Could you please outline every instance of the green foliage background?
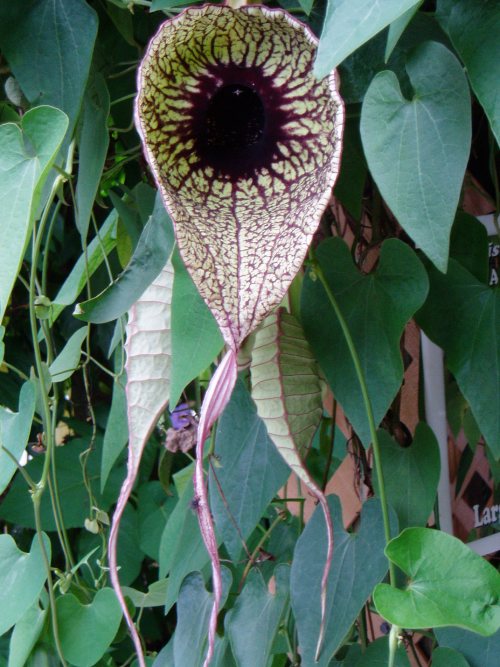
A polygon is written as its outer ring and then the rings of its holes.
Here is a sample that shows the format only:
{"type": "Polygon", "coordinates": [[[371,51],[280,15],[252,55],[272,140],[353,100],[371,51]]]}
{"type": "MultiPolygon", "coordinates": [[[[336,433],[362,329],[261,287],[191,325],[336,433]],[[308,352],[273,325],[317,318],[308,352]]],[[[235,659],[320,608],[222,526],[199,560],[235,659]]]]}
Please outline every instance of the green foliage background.
{"type": "MultiPolygon", "coordinates": [[[[312,662],[319,621],[319,582],[326,547],[319,513],[306,524],[277,493],[289,477],[251,400],[248,378],[243,374],[213,437],[211,500],[224,564],[225,602],[213,665],[260,667],[319,664],[358,667],[388,664],[388,639],[367,643],[363,610],[376,608],[395,625],[414,600],[402,574],[399,592],[383,583],[389,559],[442,605],[437,616],[420,607],[403,639],[411,654],[414,628],[427,628],[435,666],[495,667],[500,648],[500,583],[494,569],[438,531],[420,533],[435,503],[439,466],[437,445],[423,413],[411,446],[403,450],[398,405],[404,368],[399,339],[411,317],[445,352],[450,422],[455,432],[463,427],[469,442],[461,464],[465,469],[476,446],[486,447],[498,499],[500,444],[500,291],[488,265],[489,242],[484,226],[464,210],[479,191],[484,212],[499,215],[498,143],[500,138],[500,7],[496,0],[349,0],[280,2],[321,36],[316,71],[320,77],[338,66],[347,119],[340,176],[335,188],[336,208],[326,213],[314,246],[314,260],[334,295],[354,341],[379,433],[394,539],[385,552],[379,483],[363,507],[356,534],[343,531],[339,499],[329,498],[336,528],[325,647],[319,663],[312,662]],[[462,577],[456,582],[443,564],[456,547],[462,577]],[[409,545],[416,543],[421,555],[409,560],[409,545]],[[372,251],[381,252],[374,268],[368,268],[372,251]],[[222,501],[213,476],[224,490],[227,503],[222,501]],[[274,574],[276,593],[266,586],[274,574]]],[[[126,312],[162,268],[175,245],[171,223],[152,184],[132,118],[136,71],[146,44],[160,23],[183,9],[184,0],[0,0],[0,525],[0,665],[129,665],[135,658],[106,570],[108,524],[125,473],[127,433],[123,342],[126,312]],[[49,466],[43,450],[50,438],[57,443],[49,466]],[[31,460],[18,471],[15,462],[26,449],[31,460]]],[[[191,457],[167,452],[163,445],[171,416],[166,413],[151,437],[122,526],[119,543],[120,578],[143,639],[149,666],[195,667],[202,664],[210,604],[208,559],[192,506],[191,457]]],[[[326,379],[354,430],[349,448],[371,474],[365,452],[372,440],[359,379],[341,328],[313,266],[293,284],[289,299],[326,379]]],[[[172,405],[187,399],[198,409],[223,341],[179,257],[174,253],[172,405]]],[[[349,453],[345,438],[325,412],[306,462],[313,476],[323,486],[349,453]]],[[[406,652],[400,647],[394,665],[409,665],[406,652]]]]}

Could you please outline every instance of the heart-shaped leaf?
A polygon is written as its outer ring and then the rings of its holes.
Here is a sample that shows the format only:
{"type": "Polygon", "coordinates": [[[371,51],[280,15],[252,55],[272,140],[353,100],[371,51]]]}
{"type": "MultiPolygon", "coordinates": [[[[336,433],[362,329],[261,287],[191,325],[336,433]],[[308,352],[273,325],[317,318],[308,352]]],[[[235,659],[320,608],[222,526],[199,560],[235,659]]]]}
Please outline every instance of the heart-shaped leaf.
{"type": "Polygon", "coordinates": [[[417,315],[417,321],[431,339],[446,351],[446,364],[457,380],[460,390],[470,406],[479,427],[495,457],[500,457],[500,375],[498,371],[500,364],[500,289],[490,287],[475,277],[455,260],[450,259],[448,272],[445,276],[429,265],[430,292],[425,304],[417,315]]]}
{"type": "MultiPolygon", "coordinates": [[[[376,423],[379,424],[400,386],[403,378],[403,367],[399,342],[405,325],[424,300],[428,289],[428,284],[424,269],[414,252],[398,240],[390,239],[383,244],[377,269],[369,275],[360,274],[354,265],[347,245],[340,238],[326,240],[317,249],[317,259],[347,323],[361,362],[376,423]]],[[[369,428],[357,375],[341,328],[325,292],[319,280],[312,280],[310,271],[304,280],[301,302],[302,320],[306,336],[335,395],[366,447],[370,441],[369,428]]]]}
{"type": "MultiPolygon", "coordinates": [[[[352,624],[377,583],[384,577],[388,568],[388,561],[384,554],[385,540],[381,507],[378,500],[372,499],[363,504],[360,529],[356,534],[348,534],[342,527],[342,514],[339,499],[335,496],[328,496],[328,502],[333,519],[334,533],[334,550],[327,591],[326,627],[324,645],[317,663],[314,658],[320,623],[320,590],[326,552],[326,533],[323,514],[319,507],[314,513],[296,544],[292,565],[290,585],[292,609],[296,620],[303,667],[326,667],[334,654],[342,644],[352,624]]],[[[397,522],[393,513],[391,521],[393,532],[397,532],[397,522]]]]}
{"type": "Polygon", "coordinates": [[[216,454],[219,458],[220,465],[210,472],[210,503],[218,530],[233,560],[238,561],[242,549],[242,538],[246,539],[255,527],[271,500],[286,481],[290,473],[289,468],[280,457],[268,435],[266,426],[258,415],[248,392],[242,382],[237,382],[230,401],[219,421],[216,437],[216,454]],[[221,499],[219,485],[225,498],[225,502],[221,499]],[[238,525],[239,533],[235,530],[234,522],[238,525]],[[214,472],[217,477],[218,485],[215,481],[214,472]],[[227,513],[229,508],[232,516],[227,513]]]}
{"type": "Polygon", "coordinates": [[[401,225],[440,270],[445,271],[447,266],[450,230],[454,219],[470,149],[471,137],[470,97],[466,78],[460,63],[442,44],[428,42],[419,46],[408,60],[406,68],[414,91],[414,97],[410,101],[403,97],[398,80],[393,72],[385,71],[375,76],[364,98],[361,119],[361,134],[368,165],[382,195],[401,225]]]}
{"type": "MultiPolygon", "coordinates": [[[[401,447],[392,439],[386,431],[380,430],[378,434],[381,456],[384,482],[388,501],[397,514],[400,530],[409,526],[425,526],[430,515],[435,501],[440,472],[440,457],[438,444],[433,432],[425,423],[421,422],[417,426],[412,444],[408,447],[401,447]]],[[[378,480],[375,475],[374,482],[378,494],[378,480]]]]}
{"type": "Polygon", "coordinates": [[[443,628],[434,630],[440,646],[453,648],[466,658],[471,667],[497,667],[500,653],[500,630],[489,637],[484,637],[473,632],[467,631],[461,628],[443,628]]]}
{"type": "MultiPolygon", "coordinates": [[[[0,608],[2,612],[0,616],[0,636],[21,619],[27,611],[38,599],[47,577],[47,572],[44,562],[39,538],[36,534],[33,539],[30,552],[26,553],[19,550],[13,538],[7,534],[1,534],[0,539],[0,608]]],[[[46,535],[42,534],[46,552],[50,561],[51,548],[50,541],[46,535]]]]}
{"type": "Polygon", "coordinates": [[[275,570],[276,593],[271,594],[261,573],[256,569],[251,570],[246,580],[245,585],[234,606],[227,614],[225,620],[226,631],[229,635],[233,652],[239,667],[254,667],[258,665],[268,665],[273,643],[276,637],[281,619],[285,610],[289,593],[289,565],[279,565],[275,570]]]}
{"type": "Polygon", "coordinates": [[[444,29],[448,32],[454,47],[463,61],[472,87],[487,115],[499,146],[500,144],[500,97],[498,93],[498,81],[500,77],[500,42],[497,38],[500,30],[500,6],[496,0],[438,0],[438,14],[444,29]]]}
{"type": "Polygon", "coordinates": [[[409,581],[405,590],[396,589],[386,584],[379,584],[375,589],[373,598],[378,612],[391,623],[400,627],[415,629],[453,625],[469,629],[484,635],[494,634],[500,627],[500,575],[493,566],[457,539],[440,531],[423,528],[407,528],[386,546],[386,556],[408,575],[409,581]]]}
{"type": "Polygon", "coordinates": [[[32,382],[24,382],[19,395],[19,413],[13,413],[0,406],[0,495],[4,492],[17,469],[16,463],[12,458],[19,461],[28,441],[31,429],[35,406],[35,388],[32,382]]]}
{"type": "Polygon", "coordinates": [[[98,591],[90,604],[84,605],[71,593],[58,598],[56,602],[56,609],[60,643],[64,657],[72,664],[78,667],[91,667],[101,658],[113,640],[118,630],[121,619],[121,611],[120,606],[112,589],[104,588],[98,591]]]}
{"type": "Polygon", "coordinates": [[[21,264],[29,238],[42,187],[61,144],[68,126],[68,118],[63,112],[55,108],[44,106],[29,110],[23,117],[19,126],[13,123],[6,123],[0,126],[0,208],[2,212],[2,227],[10,232],[2,235],[0,247],[0,324],[3,318],[11,292],[21,264]]]}
{"type": "Polygon", "coordinates": [[[328,74],[335,68],[350,54],[412,7],[417,4],[419,0],[328,0],[327,9],[316,60],[315,65],[315,72],[317,76],[322,77],[328,74]]]}

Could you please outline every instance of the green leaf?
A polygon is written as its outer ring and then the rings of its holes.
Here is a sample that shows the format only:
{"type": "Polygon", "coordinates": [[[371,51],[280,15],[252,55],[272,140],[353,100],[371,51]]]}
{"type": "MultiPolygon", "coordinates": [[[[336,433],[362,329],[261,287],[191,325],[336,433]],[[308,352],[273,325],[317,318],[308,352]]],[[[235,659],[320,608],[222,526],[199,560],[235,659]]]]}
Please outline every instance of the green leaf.
{"type": "MultiPolygon", "coordinates": [[[[202,575],[198,572],[193,572],[185,578],[180,589],[177,604],[177,627],[174,635],[173,646],[174,663],[176,667],[201,667],[204,658],[206,638],[213,601],[213,595],[206,590],[202,575]]],[[[222,608],[227,597],[232,581],[232,575],[228,568],[222,566],[221,571],[223,593],[220,603],[222,608]]]]}
{"type": "Polygon", "coordinates": [[[19,461],[28,441],[32,425],[35,407],[35,388],[33,382],[26,382],[22,385],[19,397],[19,413],[13,413],[0,406],[0,495],[4,492],[17,469],[16,464],[5,450],[9,452],[15,459],[19,461]]]}
{"type": "Polygon", "coordinates": [[[99,237],[95,237],[88,246],[86,255],[82,254],[66,279],[52,303],[50,323],[54,323],[66,306],[73,304],[87,283],[87,276],[90,278],[101,265],[106,258],[116,246],[116,226],[118,218],[117,211],[113,210],[106,219],[99,232],[99,237]]]}
{"type": "Polygon", "coordinates": [[[290,473],[289,469],[277,452],[273,443],[269,437],[265,425],[259,416],[247,390],[242,382],[237,381],[230,400],[219,421],[216,434],[215,451],[219,465],[210,470],[210,505],[218,531],[234,561],[239,559],[242,548],[241,535],[245,540],[253,530],[272,499],[287,479],[290,473]],[[221,489],[226,502],[221,499],[221,489]],[[238,527],[239,533],[235,529],[235,522],[238,527]],[[218,485],[215,481],[214,473],[217,477],[218,485]],[[228,507],[232,516],[228,516],[228,507]]]}
{"type": "MultiPolygon", "coordinates": [[[[377,269],[369,275],[361,274],[354,265],[347,245],[339,238],[325,240],[317,249],[317,258],[349,327],[365,377],[376,423],[379,424],[399,389],[403,378],[403,366],[399,343],[405,325],[425,299],[428,286],[424,269],[414,252],[400,241],[391,238],[383,244],[377,269]]],[[[369,427],[355,369],[340,326],[322,285],[319,280],[312,280],[310,271],[304,280],[301,305],[302,322],[306,336],[333,392],[365,445],[370,443],[369,427]]]]}
{"type": "MultiPolygon", "coordinates": [[[[425,423],[421,422],[417,426],[412,444],[408,447],[401,447],[394,441],[386,431],[379,430],[379,442],[381,453],[383,474],[388,502],[397,513],[400,530],[409,526],[425,526],[433,507],[435,501],[440,472],[440,457],[438,444],[433,432],[425,423]]],[[[373,481],[379,494],[377,477],[373,481]]]]}
{"type": "Polygon", "coordinates": [[[500,42],[497,38],[500,30],[500,8],[497,0],[441,0],[438,4],[438,10],[446,12],[443,22],[443,26],[447,31],[456,50],[463,61],[473,90],[486,113],[497,141],[500,146],[500,97],[498,93],[498,81],[500,77],[500,42]]]}
{"type": "Polygon", "coordinates": [[[388,61],[396,45],[406,28],[413,18],[420,7],[423,3],[423,0],[418,0],[417,4],[411,7],[394,21],[390,24],[388,32],[385,54],[386,63],[388,61]]]}
{"type": "Polygon", "coordinates": [[[479,427],[496,458],[500,458],[500,376],[498,372],[500,365],[500,289],[493,289],[476,278],[457,262],[451,258],[448,272],[445,276],[429,265],[430,293],[424,306],[418,313],[417,320],[428,336],[445,351],[446,365],[453,374],[463,395],[469,404],[479,427]]]}
{"type": "Polygon", "coordinates": [[[456,628],[443,628],[435,630],[435,633],[440,646],[453,648],[465,657],[471,667],[498,667],[498,657],[500,654],[500,630],[490,637],[483,637],[475,633],[456,628]]]}
{"type": "Polygon", "coordinates": [[[165,602],[168,585],[168,579],[161,579],[150,584],[146,593],[134,589],[126,586],[121,587],[123,594],[129,598],[136,608],[147,607],[163,607],[165,602]]]}
{"type": "Polygon", "coordinates": [[[405,590],[396,589],[386,584],[379,584],[375,589],[373,597],[377,611],[391,623],[404,628],[415,629],[453,625],[486,635],[492,634],[500,628],[500,575],[493,566],[456,538],[442,532],[425,528],[407,528],[386,546],[386,556],[409,576],[409,580],[405,590]]]}
{"type": "MultiPolygon", "coordinates": [[[[366,650],[359,659],[352,667],[387,667],[389,656],[389,645],[387,637],[382,637],[373,642],[368,645],[366,650]]],[[[396,651],[396,657],[394,667],[410,667],[410,662],[403,646],[399,646],[396,651]]]]}
{"type": "Polygon", "coordinates": [[[348,56],[375,35],[398,18],[413,6],[417,4],[419,0],[346,0],[328,0],[327,9],[314,69],[316,76],[321,77],[326,76],[348,56]]]}
{"type": "MultiPolygon", "coordinates": [[[[2,175],[0,182],[0,208],[2,212],[2,227],[9,232],[3,234],[0,246],[0,322],[2,321],[13,286],[17,277],[30,235],[40,197],[41,190],[63,140],[68,124],[68,118],[61,110],[47,106],[32,109],[23,116],[19,126],[13,123],[7,123],[0,126],[0,171],[2,175]]],[[[1,17],[3,8],[0,4],[0,33],[4,26],[1,17]]]]}
{"type": "MultiPolygon", "coordinates": [[[[89,445],[88,440],[75,439],[56,449],[55,454],[59,494],[65,528],[82,527],[89,511],[88,494],[84,483],[79,456],[89,445]]],[[[18,475],[14,479],[7,495],[0,504],[0,517],[14,524],[29,528],[35,528],[32,500],[23,478],[18,475]]],[[[102,445],[102,438],[98,436],[94,445],[95,449],[88,458],[87,474],[96,502],[100,509],[107,511],[113,501],[115,502],[123,473],[123,467],[113,469],[104,497],[99,494],[99,480],[100,458],[98,454],[102,445]]],[[[50,494],[43,494],[40,509],[43,530],[52,531],[56,529],[50,498],[50,494]]],[[[39,456],[28,462],[25,469],[33,479],[40,479],[45,456],[39,456]]]]}
{"type": "MultiPolygon", "coordinates": [[[[333,519],[334,533],[334,546],[333,561],[328,580],[325,640],[318,662],[313,661],[320,622],[320,591],[326,548],[326,533],[322,510],[317,508],[297,542],[292,564],[290,585],[292,607],[297,625],[303,667],[327,667],[332,657],[342,644],[350,628],[375,586],[386,574],[389,565],[383,551],[385,544],[382,514],[379,500],[369,499],[363,506],[359,531],[354,534],[347,533],[343,528],[340,502],[337,496],[329,496],[328,501],[333,519]]],[[[397,523],[393,514],[391,520],[393,532],[397,532],[397,523]]]]}
{"type": "Polygon", "coordinates": [[[155,480],[141,485],[137,491],[138,497],[137,505],[139,518],[139,534],[141,550],[153,560],[158,561],[161,538],[167,521],[173,510],[178,500],[176,495],[167,495],[164,490],[160,482],[155,480]]]}
{"type": "Polygon", "coordinates": [[[100,487],[102,492],[105,488],[108,477],[113,466],[128,442],[127,401],[125,389],[122,383],[125,379],[122,377],[116,379],[113,385],[113,390],[112,399],[105,430],[102,450],[100,487]]]}
{"type": "Polygon", "coordinates": [[[233,652],[239,667],[254,667],[258,665],[267,665],[271,656],[273,645],[277,635],[281,620],[287,606],[289,594],[289,566],[283,564],[277,566],[274,573],[276,584],[276,592],[271,595],[261,572],[255,568],[251,570],[246,580],[245,585],[234,606],[225,617],[225,628],[230,639],[233,652]]]}
{"type": "Polygon", "coordinates": [[[109,136],[107,126],[110,104],[109,93],[103,76],[99,73],[92,73],[84,95],[81,118],[81,124],[78,136],[79,157],[78,168],[78,177],[76,189],[76,209],[77,215],[75,221],[77,227],[83,240],[87,238],[88,229],[94,201],[101,177],[107,153],[109,142],[109,136]]]}
{"type": "MultiPolygon", "coordinates": [[[[38,536],[34,536],[29,554],[19,550],[13,538],[7,534],[1,534],[0,539],[0,607],[2,611],[0,618],[0,636],[21,619],[32,605],[37,601],[47,578],[47,573],[38,536]]],[[[43,539],[48,558],[50,563],[51,551],[50,539],[43,533],[43,539]]]]}
{"type": "Polygon", "coordinates": [[[173,228],[169,217],[158,194],[154,210],[143,230],[129,264],[113,283],[97,296],[87,301],[82,302],[77,305],[74,314],[78,319],[95,323],[102,323],[114,320],[126,313],[151,284],[165,266],[171,254],[174,242],[173,228]]]}
{"type": "Polygon", "coordinates": [[[394,73],[387,70],[376,75],[364,97],[361,118],[361,136],[369,168],[385,200],[403,228],[440,270],[446,271],[450,232],[458,202],[471,144],[471,124],[470,97],[466,78],[459,62],[443,45],[433,42],[427,42],[418,47],[408,60],[406,68],[414,91],[413,99],[409,100],[403,97],[399,83],[394,73]]]}
{"type": "Polygon", "coordinates": [[[5,334],[5,328],[2,326],[0,326],[0,368],[2,364],[4,359],[5,349],[5,345],[3,339],[3,338],[5,334]]]}
{"type": "Polygon", "coordinates": [[[175,272],[172,300],[172,359],[171,382],[171,406],[176,406],[186,385],[208,367],[222,349],[223,343],[221,333],[213,316],[198,292],[178,253],[174,252],[172,260],[175,272]]]}
{"type": "Polygon", "coordinates": [[[362,200],[367,172],[367,168],[363,152],[359,131],[359,122],[348,117],[345,124],[343,139],[343,152],[340,173],[334,188],[334,194],[342,203],[356,220],[360,220],[362,212],[362,200]]]}
{"type": "Polygon", "coordinates": [[[48,611],[40,609],[38,602],[32,605],[17,622],[14,628],[10,641],[8,667],[24,667],[25,664],[42,631],[48,611]]]}
{"type": "Polygon", "coordinates": [[[448,648],[436,648],[432,654],[432,663],[433,667],[470,667],[466,659],[459,653],[456,650],[448,648]]]}
{"type": "Polygon", "coordinates": [[[52,0],[48,3],[41,0],[27,0],[21,3],[13,3],[8,0],[0,0],[0,47],[25,95],[31,104],[47,104],[55,106],[65,112],[69,119],[69,134],[71,134],[79,112],[87,80],[97,29],[97,15],[84,0],[52,0]]]}
{"type": "Polygon", "coordinates": [[[169,574],[169,583],[165,605],[165,614],[176,603],[180,587],[187,574],[196,570],[202,570],[210,559],[201,535],[195,510],[192,506],[193,498],[192,465],[189,469],[190,476],[189,481],[166,525],[161,539],[159,561],[161,577],[169,574]]]}
{"type": "Polygon", "coordinates": [[[450,256],[457,261],[480,281],[484,283],[488,283],[489,273],[489,259],[488,234],[484,225],[475,217],[467,214],[461,211],[457,211],[456,217],[452,229],[450,244],[450,256]]]}
{"type": "Polygon", "coordinates": [[[98,591],[90,604],[84,605],[73,594],[67,594],[57,599],[56,604],[56,609],[60,643],[64,657],[73,665],[77,667],[91,667],[101,658],[113,640],[118,630],[122,615],[120,607],[114,591],[109,588],[103,588],[98,591]]]}
{"type": "Polygon", "coordinates": [[[49,369],[53,382],[62,382],[70,377],[78,367],[81,356],[81,348],[83,343],[87,337],[88,333],[88,326],[83,326],[72,334],[59,354],[50,366],[49,369]]]}

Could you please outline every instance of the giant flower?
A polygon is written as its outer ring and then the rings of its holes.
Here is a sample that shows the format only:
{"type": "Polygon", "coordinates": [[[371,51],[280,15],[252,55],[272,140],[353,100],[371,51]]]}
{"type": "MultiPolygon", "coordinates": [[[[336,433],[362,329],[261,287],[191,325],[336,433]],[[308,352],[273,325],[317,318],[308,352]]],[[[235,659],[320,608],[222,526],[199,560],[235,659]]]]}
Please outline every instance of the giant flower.
{"type": "Polygon", "coordinates": [[[180,253],[199,290],[212,311],[229,346],[236,349],[252,329],[278,304],[300,266],[330,194],[339,166],[343,112],[334,75],[319,82],[311,73],[317,41],[309,29],[286,12],[253,5],[236,10],[226,6],[206,5],[200,8],[191,8],[164,24],[149,45],[138,78],[137,125],[145,145],[147,157],[175,226],[180,253]]]}
{"type": "MultiPolygon", "coordinates": [[[[203,447],[208,431],[228,401],[237,376],[236,353],[245,338],[281,300],[301,264],[327,202],[338,171],[344,110],[337,92],[335,74],[319,82],[311,73],[317,42],[311,31],[284,11],[255,5],[236,9],[218,4],[188,9],[162,25],[149,45],[139,72],[136,122],[152,171],[174,223],[179,250],[195,284],[214,315],[229,349],[212,379],[202,405],[197,438],[197,458],[194,482],[197,512],[203,537],[212,560],[214,600],[210,623],[205,667],[209,664],[213,652],[221,587],[220,564],[204,479],[203,447]]],[[[329,547],[322,583],[322,621],[318,642],[319,652],[324,626],[326,585],[332,553],[333,534],[326,501],[319,489],[316,495],[324,507],[329,547]]],[[[137,469],[132,456],[126,483],[115,514],[118,523],[137,469]]],[[[114,521],[110,551],[112,585],[119,589],[116,567],[116,526],[114,521]]],[[[119,593],[138,653],[140,665],[144,665],[139,638],[119,593]]]]}

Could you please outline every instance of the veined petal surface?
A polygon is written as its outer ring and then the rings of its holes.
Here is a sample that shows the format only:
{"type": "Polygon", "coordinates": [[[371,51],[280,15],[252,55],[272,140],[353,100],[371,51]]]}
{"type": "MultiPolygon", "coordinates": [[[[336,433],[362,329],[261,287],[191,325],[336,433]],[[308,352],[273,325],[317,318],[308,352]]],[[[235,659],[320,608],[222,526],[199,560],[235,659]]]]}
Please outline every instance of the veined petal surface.
{"type": "Polygon", "coordinates": [[[343,112],[334,74],[320,82],[315,79],[312,69],[318,43],[311,30],[282,10],[250,5],[237,9],[219,5],[207,5],[189,9],[163,24],[149,46],[139,72],[136,122],[149,162],[166,205],[174,221],[180,253],[199,290],[212,311],[230,348],[237,349],[243,340],[279,302],[301,264],[328,199],[339,168],[343,112]]]}

